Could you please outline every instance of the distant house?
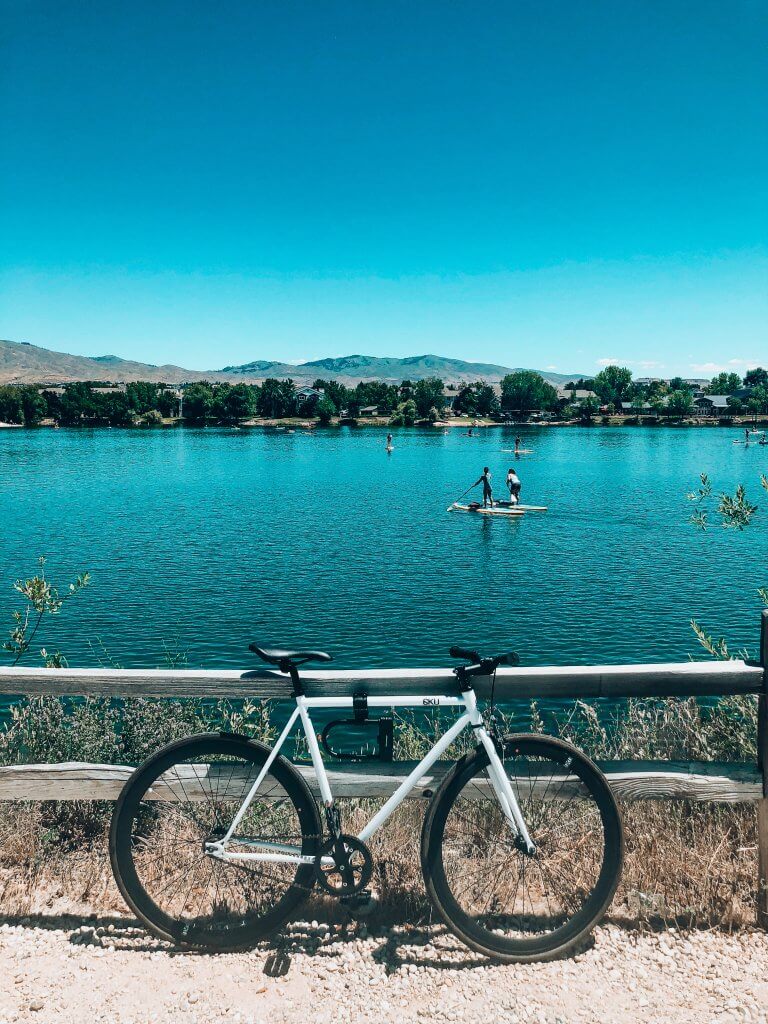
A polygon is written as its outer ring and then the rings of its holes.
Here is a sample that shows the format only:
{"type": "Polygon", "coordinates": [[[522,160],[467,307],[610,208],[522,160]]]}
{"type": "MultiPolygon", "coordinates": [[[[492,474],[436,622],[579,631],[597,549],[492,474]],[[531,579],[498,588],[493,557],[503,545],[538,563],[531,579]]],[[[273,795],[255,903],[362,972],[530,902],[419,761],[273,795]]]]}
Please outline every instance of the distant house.
{"type": "Polygon", "coordinates": [[[558,400],[563,403],[574,402],[580,402],[588,398],[597,398],[596,394],[593,390],[583,389],[557,387],[558,400]]]}
{"type": "Polygon", "coordinates": [[[368,405],[370,406],[361,407],[359,413],[360,416],[365,417],[373,417],[378,415],[379,409],[377,405],[368,405]]]}
{"type": "MultiPolygon", "coordinates": [[[[119,383],[114,385],[92,386],[91,391],[97,394],[114,394],[117,392],[125,392],[127,387],[125,383],[119,383]]],[[[38,391],[60,395],[64,395],[67,389],[66,385],[55,385],[50,386],[42,385],[38,387],[38,391]]]]}
{"type": "Polygon", "coordinates": [[[623,401],[620,403],[621,407],[621,412],[626,415],[650,415],[655,412],[654,407],[648,402],[643,402],[641,406],[637,407],[631,402],[623,401]]]}
{"type": "Polygon", "coordinates": [[[698,411],[704,415],[719,416],[728,415],[730,411],[728,404],[728,399],[732,396],[724,395],[702,395],[694,399],[694,405],[698,411]]]}
{"type": "Polygon", "coordinates": [[[308,386],[304,386],[295,390],[295,395],[296,401],[301,404],[313,399],[317,399],[318,400],[323,397],[324,393],[323,389],[317,389],[308,386]]]}

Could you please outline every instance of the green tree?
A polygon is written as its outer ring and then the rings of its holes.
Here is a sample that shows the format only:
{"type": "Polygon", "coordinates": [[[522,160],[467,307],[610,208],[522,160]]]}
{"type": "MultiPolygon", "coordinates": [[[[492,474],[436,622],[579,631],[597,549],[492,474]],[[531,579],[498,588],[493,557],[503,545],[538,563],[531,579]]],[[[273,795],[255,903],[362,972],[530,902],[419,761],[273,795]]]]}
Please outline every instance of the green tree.
{"type": "Polygon", "coordinates": [[[179,400],[175,393],[170,389],[163,388],[159,391],[157,399],[157,408],[162,417],[170,418],[177,414],[179,407],[179,400]]]}
{"type": "Polygon", "coordinates": [[[442,409],[444,402],[443,398],[444,384],[442,380],[436,377],[430,377],[417,381],[413,390],[413,398],[418,416],[426,418],[432,408],[442,409]]]}
{"type": "Polygon", "coordinates": [[[744,377],[743,382],[745,386],[757,387],[758,386],[768,387],[768,370],[761,367],[757,367],[747,371],[744,377]]]}
{"type": "Polygon", "coordinates": [[[742,414],[744,410],[744,403],[741,398],[734,396],[729,396],[727,399],[727,407],[730,414],[738,416],[742,414]]]}
{"type": "Polygon", "coordinates": [[[225,390],[218,404],[218,415],[221,422],[232,424],[248,418],[254,414],[256,403],[252,388],[243,382],[225,390]]]}
{"type": "Polygon", "coordinates": [[[706,390],[708,394],[721,395],[731,395],[741,388],[741,379],[737,373],[722,372],[713,377],[706,390]]]}
{"type": "Polygon", "coordinates": [[[205,425],[211,413],[213,405],[213,392],[210,384],[206,382],[199,382],[191,385],[184,390],[183,401],[183,413],[184,421],[193,425],[205,425]]]}
{"type": "Polygon", "coordinates": [[[599,411],[599,404],[596,398],[590,395],[581,401],[579,408],[580,418],[584,423],[591,423],[593,418],[599,411]]]}
{"type": "Polygon", "coordinates": [[[337,410],[329,397],[324,396],[317,402],[316,413],[317,417],[323,426],[327,426],[331,421],[332,417],[337,414],[337,410]]]}
{"type": "Polygon", "coordinates": [[[535,410],[545,410],[555,408],[557,404],[557,393],[554,387],[544,380],[541,375],[532,371],[522,370],[505,376],[501,381],[502,405],[504,409],[524,416],[535,410]]]}
{"type": "Polygon", "coordinates": [[[395,426],[412,426],[415,421],[417,413],[415,402],[411,399],[400,403],[392,415],[389,421],[390,425],[395,426]]]}
{"type": "Polygon", "coordinates": [[[279,418],[292,416],[296,414],[296,403],[294,383],[291,379],[283,380],[268,378],[263,384],[259,393],[257,404],[259,414],[268,418],[279,418]]]}
{"type": "Polygon", "coordinates": [[[616,408],[620,408],[620,403],[626,400],[632,384],[632,374],[629,369],[613,365],[609,365],[596,375],[592,388],[604,404],[613,404],[616,408]]]}
{"type": "Polygon", "coordinates": [[[498,414],[499,410],[499,401],[493,388],[489,384],[480,383],[476,389],[476,410],[479,415],[484,416],[489,416],[498,414]]]}
{"type": "Polygon", "coordinates": [[[664,412],[666,406],[664,398],[659,393],[650,397],[649,403],[655,415],[658,417],[664,412]]]}
{"type": "Polygon", "coordinates": [[[0,421],[5,423],[24,424],[24,414],[20,391],[19,387],[11,386],[0,387],[0,421]]]}
{"type": "Polygon", "coordinates": [[[671,389],[664,381],[658,380],[650,381],[645,390],[645,397],[650,402],[653,398],[660,397],[668,393],[671,389]]]}
{"type": "Polygon", "coordinates": [[[633,413],[639,417],[643,412],[645,404],[645,398],[640,394],[636,394],[632,400],[631,404],[633,413]]]}
{"type": "Polygon", "coordinates": [[[469,416],[474,416],[477,412],[477,397],[475,385],[469,384],[460,389],[453,403],[453,410],[458,413],[469,416]]]}
{"type": "Polygon", "coordinates": [[[150,382],[137,381],[128,383],[126,387],[126,395],[131,411],[138,415],[142,415],[152,410],[157,408],[158,389],[158,385],[150,382]]]}
{"type": "Polygon", "coordinates": [[[351,392],[346,386],[336,381],[326,381],[322,379],[316,379],[312,385],[315,389],[322,390],[327,398],[332,402],[337,413],[348,406],[350,399],[351,392]]]}
{"type": "Polygon", "coordinates": [[[670,395],[666,407],[668,415],[677,418],[682,418],[690,414],[693,406],[692,397],[690,391],[686,390],[675,390],[670,395]]]}
{"type": "Polygon", "coordinates": [[[758,414],[768,413],[768,384],[758,384],[750,396],[748,402],[751,408],[758,414]]]}
{"type": "Polygon", "coordinates": [[[87,423],[92,423],[98,419],[99,411],[96,397],[90,384],[83,382],[78,382],[67,385],[60,401],[59,412],[61,423],[66,426],[72,426],[87,423]]]}
{"type": "Polygon", "coordinates": [[[347,404],[357,414],[360,408],[366,406],[376,405],[384,412],[391,412],[397,405],[399,401],[399,392],[397,387],[381,381],[365,381],[359,383],[350,395],[347,404]]]}
{"type": "Polygon", "coordinates": [[[126,393],[116,389],[109,393],[95,395],[96,417],[97,422],[105,422],[112,426],[128,426],[133,424],[135,414],[131,406],[129,397],[126,393]]]}
{"type": "Polygon", "coordinates": [[[20,389],[22,391],[21,399],[24,422],[27,426],[33,426],[39,423],[48,413],[48,406],[45,398],[36,387],[24,387],[20,389]]]}

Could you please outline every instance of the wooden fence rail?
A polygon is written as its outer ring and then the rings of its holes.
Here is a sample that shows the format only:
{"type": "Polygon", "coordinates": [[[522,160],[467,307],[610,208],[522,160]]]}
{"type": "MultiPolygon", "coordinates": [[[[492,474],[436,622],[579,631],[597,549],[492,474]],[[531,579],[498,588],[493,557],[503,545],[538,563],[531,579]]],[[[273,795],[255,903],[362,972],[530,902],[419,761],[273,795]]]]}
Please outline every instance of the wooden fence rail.
{"type": "MultiPolygon", "coordinates": [[[[757,764],[696,762],[642,761],[607,762],[600,764],[616,794],[623,800],[670,799],[723,802],[756,802],[758,826],[758,919],[768,928],[768,610],[762,614],[760,662],[741,661],[499,669],[495,684],[495,700],[678,697],[709,697],[752,694],[758,697],[757,764]]],[[[286,677],[275,671],[132,670],[116,669],[49,669],[2,667],[0,671],[0,695],[97,696],[101,697],[216,698],[290,699],[292,693],[286,677]]],[[[0,766],[0,800],[115,800],[132,769],[126,766],[71,763],[0,766]]],[[[355,671],[331,669],[301,672],[309,695],[338,696],[363,691],[369,695],[408,694],[436,695],[455,692],[455,678],[449,669],[410,669],[355,671]]],[[[387,797],[413,765],[407,762],[334,765],[330,774],[333,791],[343,797],[387,797]]],[[[412,793],[414,797],[433,788],[448,766],[439,763],[412,793]]],[[[478,678],[476,688],[480,697],[488,697],[491,680],[478,678]]],[[[310,769],[300,768],[312,786],[315,781],[310,769]]]]}

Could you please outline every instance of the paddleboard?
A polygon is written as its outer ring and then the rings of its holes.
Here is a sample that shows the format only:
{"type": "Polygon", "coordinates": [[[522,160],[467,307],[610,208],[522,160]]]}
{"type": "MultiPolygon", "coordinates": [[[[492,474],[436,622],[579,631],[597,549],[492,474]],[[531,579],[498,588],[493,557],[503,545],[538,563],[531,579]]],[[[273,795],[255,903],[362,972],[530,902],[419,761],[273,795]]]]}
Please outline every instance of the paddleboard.
{"type": "Polygon", "coordinates": [[[394,450],[394,446],[386,446],[385,451],[390,452],[391,452],[394,450]]]}
{"type": "Polygon", "coordinates": [[[531,449],[521,449],[516,450],[514,449],[503,449],[500,451],[504,453],[523,454],[530,454],[535,451],[531,449]]]}
{"type": "Polygon", "coordinates": [[[477,507],[455,503],[447,511],[474,513],[485,515],[493,515],[511,517],[516,517],[524,515],[524,511],[514,508],[496,506],[483,508],[482,506],[477,507]]]}
{"type": "Polygon", "coordinates": [[[522,511],[548,511],[548,506],[537,506],[518,503],[512,506],[508,500],[499,500],[495,504],[505,507],[516,508],[522,511]]]}

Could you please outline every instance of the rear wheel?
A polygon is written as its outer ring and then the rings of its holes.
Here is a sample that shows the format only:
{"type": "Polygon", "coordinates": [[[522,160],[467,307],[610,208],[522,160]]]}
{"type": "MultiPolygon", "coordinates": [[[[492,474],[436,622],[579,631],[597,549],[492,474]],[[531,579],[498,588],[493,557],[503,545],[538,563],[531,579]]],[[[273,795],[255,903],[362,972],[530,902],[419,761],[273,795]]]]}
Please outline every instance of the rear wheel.
{"type": "Polygon", "coordinates": [[[550,959],[569,952],[588,934],[607,909],[620,878],[623,856],[623,832],[618,807],[604,777],[595,764],[568,743],[536,735],[507,736],[502,742],[500,754],[537,853],[530,857],[518,846],[488,778],[488,756],[482,746],[458,763],[442,783],[428,809],[422,832],[422,866],[427,890],[449,928],[470,947],[493,958],[513,962],[550,959]]]}
{"type": "MultiPolygon", "coordinates": [[[[153,933],[177,944],[220,951],[246,947],[276,932],[302,901],[315,882],[314,865],[249,861],[224,862],[205,853],[205,844],[224,836],[271,751],[265,744],[226,734],[205,734],[169,744],[136,769],[123,790],[114,811],[110,836],[110,854],[116,881],[129,906],[153,933]]],[[[314,857],[322,834],[317,806],[306,783],[289,762],[277,756],[227,848],[232,852],[253,852],[255,842],[268,843],[314,857]]]]}

